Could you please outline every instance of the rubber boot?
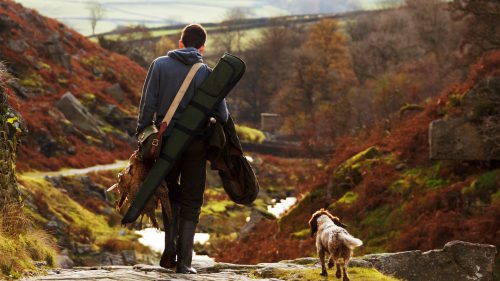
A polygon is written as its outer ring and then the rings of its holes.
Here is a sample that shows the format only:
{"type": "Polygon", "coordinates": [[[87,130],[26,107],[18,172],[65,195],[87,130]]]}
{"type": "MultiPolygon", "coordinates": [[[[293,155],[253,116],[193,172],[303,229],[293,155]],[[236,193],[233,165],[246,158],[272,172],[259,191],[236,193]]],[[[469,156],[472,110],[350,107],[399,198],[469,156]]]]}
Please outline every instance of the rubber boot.
{"type": "Polygon", "coordinates": [[[176,272],[186,274],[197,274],[197,272],[191,265],[192,261],[193,251],[194,238],[197,222],[185,220],[181,219],[179,226],[179,237],[177,243],[177,257],[176,272]]]}
{"type": "Polygon", "coordinates": [[[169,221],[166,215],[167,214],[163,214],[164,227],[165,235],[165,247],[160,260],[160,266],[166,268],[176,268],[176,242],[178,233],[179,225],[179,215],[180,207],[178,203],[171,201],[172,215],[172,221],[169,221]]]}

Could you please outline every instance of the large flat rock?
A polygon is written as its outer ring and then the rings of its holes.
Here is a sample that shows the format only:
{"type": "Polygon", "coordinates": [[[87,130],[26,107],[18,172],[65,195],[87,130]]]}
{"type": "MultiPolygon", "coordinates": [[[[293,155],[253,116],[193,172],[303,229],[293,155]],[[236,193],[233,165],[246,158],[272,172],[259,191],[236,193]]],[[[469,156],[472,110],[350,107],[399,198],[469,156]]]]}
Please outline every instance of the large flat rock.
{"type": "Polygon", "coordinates": [[[495,257],[497,251],[494,245],[477,244],[459,241],[451,241],[446,244],[443,249],[433,250],[425,252],[417,251],[413,251],[367,255],[361,258],[361,259],[370,263],[379,271],[408,281],[457,281],[468,280],[489,281],[494,279],[492,275],[495,257]]]}
{"type": "Polygon", "coordinates": [[[458,118],[435,120],[429,125],[430,158],[434,160],[480,160],[484,161],[491,160],[500,160],[500,151],[494,151],[491,143],[486,142],[480,132],[481,128],[477,125],[467,120],[463,117],[458,118]]]}
{"type": "Polygon", "coordinates": [[[90,134],[95,137],[102,138],[104,135],[103,131],[100,129],[99,122],[80,102],[71,92],[67,92],[54,104],[74,126],[83,131],[90,134]]]}

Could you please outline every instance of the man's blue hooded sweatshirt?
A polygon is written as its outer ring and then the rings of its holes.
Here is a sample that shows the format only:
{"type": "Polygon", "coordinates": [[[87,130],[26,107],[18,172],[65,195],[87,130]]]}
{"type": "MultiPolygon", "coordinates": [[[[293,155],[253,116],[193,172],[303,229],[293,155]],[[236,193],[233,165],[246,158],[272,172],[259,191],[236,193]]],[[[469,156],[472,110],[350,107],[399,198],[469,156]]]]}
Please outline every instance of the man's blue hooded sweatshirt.
{"type": "MultiPolygon", "coordinates": [[[[168,52],[167,56],[163,56],[158,58],[153,61],[150,67],[143,87],[139,110],[138,122],[136,132],[136,137],[146,127],[150,125],[155,121],[158,127],[174,99],[179,89],[192,65],[199,62],[203,62],[202,54],[195,48],[185,48],[168,52]]],[[[203,64],[195,76],[179,106],[171,122],[172,125],[178,120],[183,110],[187,107],[193,96],[196,88],[201,84],[212,71],[206,64],[203,64]]],[[[223,100],[218,107],[215,113],[216,117],[221,121],[226,122],[229,114],[225,100],[223,100]]],[[[170,134],[172,126],[168,126],[171,128],[166,132],[166,136],[170,134]]]]}

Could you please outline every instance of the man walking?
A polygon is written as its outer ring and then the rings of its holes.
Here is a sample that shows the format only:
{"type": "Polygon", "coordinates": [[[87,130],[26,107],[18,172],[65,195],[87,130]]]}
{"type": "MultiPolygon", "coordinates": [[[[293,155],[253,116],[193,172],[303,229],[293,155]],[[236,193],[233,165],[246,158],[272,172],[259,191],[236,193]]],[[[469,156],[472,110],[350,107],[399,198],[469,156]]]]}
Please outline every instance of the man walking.
{"type": "MultiPolygon", "coordinates": [[[[206,154],[207,148],[206,139],[208,130],[197,132],[195,137],[180,159],[171,173],[166,178],[172,209],[173,218],[169,221],[164,213],[163,217],[165,230],[165,248],[161,258],[160,265],[166,268],[176,267],[176,273],[183,273],[196,274],[196,270],[191,266],[195,231],[201,210],[206,177],[206,154]]],[[[146,127],[154,123],[159,125],[172,103],[182,83],[193,65],[197,63],[203,63],[202,55],[204,51],[207,34],[204,28],[197,24],[190,24],[183,29],[178,49],[154,60],[150,67],[143,87],[136,133],[138,135],[146,127]]],[[[165,133],[165,138],[171,133],[171,129],[189,103],[194,94],[195,90],[206,78],[212,70],[205,64],[202,65],[195,75],[178,108],[172,119],[171,124],[165,133]]],[[[229,116],[225,100],[219,106],[214,116],[218,122],[226,122],[229,116]]]]}

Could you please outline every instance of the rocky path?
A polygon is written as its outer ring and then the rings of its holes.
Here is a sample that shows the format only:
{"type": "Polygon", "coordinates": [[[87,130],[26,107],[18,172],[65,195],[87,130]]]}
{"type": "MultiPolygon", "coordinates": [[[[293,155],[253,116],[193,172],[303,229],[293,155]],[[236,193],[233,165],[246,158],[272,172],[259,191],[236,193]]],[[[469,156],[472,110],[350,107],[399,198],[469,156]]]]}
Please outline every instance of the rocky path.
{"type": "Polygon", "coordinates": [[[88,267],[76,267],[72,269],[57,269],[49,271],[48,275],[44,276],[24,279],[22,280],[42,280],[46,281],[65,280],[106,280],[127,281],[150,280],[198,281],[233,280],[243,281],[250,280],[281,280],[281,279],[270,277],[271,278],[263,277],[274,269],[288,270],[293,269],[298,270],[317,269],[319,275],[319,269],[315,264],[316,260],[311,258],[312,264],[308,265],[302,265],[290,262],[275,263],[252,265],[239,265],[223,263],[217,263],[206,261],[194,261],[194,265],[198,270],[199,274],[193,275],[177,274],[170,270],[155,266],[139,264],[134,266],[110,266],[88,267]]]}
{"type": "MultiPolygon", "coordinates": [[[[413,251],[394,253],[373,254],[351,259],[349,273],[352,280],[395,281],[399,280],[418,281],[457,281],[468,280],[489,281],[493,280],[493,269],[497,249],[494,245],[476,244],[459,241],[450,241],[443,248],[425,252],[413,251]]],[[[123,281],[154,280],[194,281],[236,280],[240,281],[251,280],[294,280],[298,281],[311,280],[326,280],[319,276],[320,269],[318,258],[303,258],[299,259],[274,263],[263,263],[255,265],[239,265],[224,263],[216,263],[210,260],[195,260],[194,265],[199,271],[199,275],[181,275],[160,267],[148,265],[121,266],[77,267],[70,269],[57,269],[49,271],[46,276],[28,278],[23,280],[100,280],[123,281]]],[[[335,271],[329,270],[332,278],[335,271]]]]}

